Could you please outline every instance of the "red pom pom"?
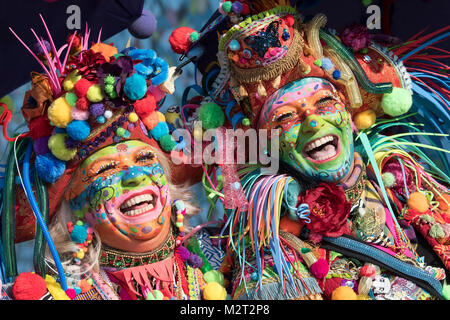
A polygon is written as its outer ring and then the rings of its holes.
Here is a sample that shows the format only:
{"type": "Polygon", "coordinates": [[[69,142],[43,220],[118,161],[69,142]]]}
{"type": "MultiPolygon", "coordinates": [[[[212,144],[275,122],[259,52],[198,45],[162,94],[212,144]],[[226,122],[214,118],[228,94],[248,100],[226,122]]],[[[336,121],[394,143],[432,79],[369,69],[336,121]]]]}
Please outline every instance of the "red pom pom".
{"type": "Polygon", "coordinates": [[[195,30],[191,28],[187,27],[179,27],[173,31],[169,38],[169,42],[174,52],[180,54],[187,52],[191,44],[190,37],[191,33],[195,32],[195,30]]]}
{"type": "Polygon", "coordinates": [[[13,285],[12,291],[13,295],[16,300],[38,300],[44,296],[47,292],[46,284],[44,279],[40,276],[34,273],[28,272],[30,273],[21,273],[16,279],[13,285]]]}
{"type": "Polygon", "coordinates": [[[311,265],[310,269],[313,276],[320,280],[324,278],[328,274],[329,270],[329,266],[326,260],[321,258],[313,264],[311,265]]]}
{"type": "Polygon", "coordinates": [[[242,5],[241,15],[244,16],[249,15],[250,13],[250,8],[248,4],[244,3],[242,5]]]}
{"type": "Polygon", "coordinates": [[[156,108],[156,101],[153,95],[149,94],[146,94],[148,95],[144,98],[135,102],[134,104],[134,108],[136,113],[141,119],[145,118],[153,112],[156,108]]]}
{"type": "Polygon", "coordinates": [[[84,111],[88,110],[90,105],[90,103],[86,97],[82,97],[77,100],[76,105],[77,109],[84,111]]]}
{"type": "Polygon", "coordinates": [[[364,265],[360,270],[360,276],[363,277],[363,276],[366,277],[370,278],[374,277],[376,273],[376,268],[371,265],[364,265]]]}
{"type": "Polygon", "coordinates": [[[89,88],[94,84],[86,79],[82,78],[83,79],[78,80],[74,86],[74,91],[77,96],[78,97],[80,98],[85,96],[87,93],[89,89],[89,88]]]}
{"type": "Polygon", "coordinates": [[[72,43],[71,48],[78,48],[81,44],[81,37],[79,35],[71,34],[67,37],[66,41],[68,45],[69,45],[72,40],[72,43]],[[72,39],[73,37],[73,41],[72,39]]]}
{"type": "Polygon", "coordinates": [[[284,18],[285,22],[288,27],[292,27],[294,25],[295,21],[294,17],[293,16],[289,14],[290,15],[288,15],[284,18]]]}
{"type": "Polygon", "coordinates": [[[37,140],[38,138],[50,136],[53,130],[53,128],[50,124],[50,122],[47,116],[41,116],[33,119],[29,122],[28,126],[31,133],[31,136],[33,140],[37,140]]]}

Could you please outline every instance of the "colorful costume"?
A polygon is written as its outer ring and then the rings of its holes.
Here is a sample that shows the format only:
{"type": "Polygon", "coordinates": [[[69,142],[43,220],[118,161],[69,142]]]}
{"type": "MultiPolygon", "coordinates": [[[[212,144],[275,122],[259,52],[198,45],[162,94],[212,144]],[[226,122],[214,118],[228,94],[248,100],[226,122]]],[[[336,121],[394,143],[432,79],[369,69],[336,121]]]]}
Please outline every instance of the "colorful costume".
{"type": "MultiPolygon", "coordinates": [[[[441,133],[421,133],[416,122],[428,122],[431,114],[448,121],[448,91],[439,89],[439,85],[449,86],[444,70],[425,64],[430,69],[415,73],[414,55],[448,34],[433,38],[437,33],[389,49],[378,43],[370,42],[367,30],[354,26],[340,34],[325,28],[326,17],[320,14],[306,22],[289,1],[225,1],[220,4],[219,15],[198,34],[184,26],[172,32],[171,43],[174,51],[193,59],[203,75],[202,84],[190,87],[204,96],[185,100],[182,112],[197,144],[202,140],[203,131],[216,128],[215,141],[224,139],[225,127],[237,130],[242,135],[253,130],[268,130],[264,152],[280,162],[280,171],[263,173],[264,166],[247,165],[236,171],[236,166],[219,162],[220,174],[215,168],[205,171],[204,184],[212,203],[221,198],[227,211],[221,235],[227,235],[228,263],[232,271],[232,298],[237,299],[317,299],[323,297],[328,299],[374,299],[423,299],[448,297],[448,288],[444,289],[441,282],[449,269],[447,240],[449,177],[417,147],[429,147],[416,138],[431,136],[430,149],[447,154],[438,137],[448,137],[437,124],[432,127],[441,133]],[[411,226],[424,235],[441,261],[430,267],[416,251],[416,236],[411,226]],[[279,149],[270,149],[269,142],[279,138],[279,149]],[[397,283],[412,283],[408,292],[397,283]],[[419,114],[406,114],[420,106],[419,114]],[[202,121],[202,129],[194,125],[195,120],[202,121]],[[381,283],[389,283],[389,288],[382,287],[381,283]]],[[[227,143],[216,143],[216,153],[234,155],[235,149],[227,143]]],[[[447,159],[443,158],[442,165],[448,169],[447,159]]],[[[246,150],[250,158],[251,144],[246,150]]]]}

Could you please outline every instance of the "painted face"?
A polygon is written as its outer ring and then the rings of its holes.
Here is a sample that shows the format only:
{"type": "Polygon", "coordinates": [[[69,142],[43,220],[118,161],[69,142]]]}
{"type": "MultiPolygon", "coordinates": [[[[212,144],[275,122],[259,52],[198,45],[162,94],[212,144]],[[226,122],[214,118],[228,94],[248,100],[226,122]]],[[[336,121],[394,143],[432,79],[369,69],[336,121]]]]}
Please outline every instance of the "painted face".
{"type": "Polygon", "coordinates": [[[85,160],[75,173],[67,196],[73,214],[86,221],[97,230],[102,241],[113,248],[135,252],[149,251],[156,247],[164,240],[169,228],[171,210],[167,184],[163,170],[153,150],[149,145],[139,141],[128,141],[103,148],[85,160]]]}
{"type": "Polygon", "coordinates": [[[274,93],[267,101],[263,107],[258,124],[258,129],[280,129],[280,158],[296,170],[308,177],[327,182],[336,182],[343,179],[347,174],[353,162],[353,139],[350,121],[350,116],[333,85],[325,79],[311,77],[292,82],[274,93]]]}

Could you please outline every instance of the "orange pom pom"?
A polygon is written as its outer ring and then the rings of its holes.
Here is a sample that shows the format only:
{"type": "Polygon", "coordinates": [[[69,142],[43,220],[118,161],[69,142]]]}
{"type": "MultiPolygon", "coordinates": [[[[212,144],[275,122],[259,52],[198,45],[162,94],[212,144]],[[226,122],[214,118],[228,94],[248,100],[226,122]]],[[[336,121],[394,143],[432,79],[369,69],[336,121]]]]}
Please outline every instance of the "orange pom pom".
{"type": "Polygon", "coordinates": [[[191,28],[187,27],[179,27],[173,31],[169,38],[169,42],[174,52],[180,54],[187,52],[191,44],[190,36],[195,30],[191,28]]]}
{"type": "Polygon", "coordinates": [[[420,192],[413,192],[415,193],[411,193],[409,198],[407,201],[409,208],[413,209],[421,213],[425,213],[428,209],[429,208],[429,204],[428,200],[424,194],[420,192]]]}
{"type": "Polygon", "coordinates": [[[159,118],[157,112],[153,112],[142,120],[142,121],[148,130],[152,130],[159,122],[159,118]]]}
{"type": "Polygon", "coordinates": [[[81,290],[81,293],[85,293],[92,289],[92,287],[90,283],[85,279],[80,281],[79,282],[78,284],[81,290]]]}
{"type": "Polygon", "coordinates": [[[442,196],[438,196],[437,199],[437,200],[439,203],[439,208],[444,211],[446,211],[450,208],[449,203],[450,205],[450,195],[448,194],[442,194],[442,196]],[[446,200],[448,202],[445,202],[446,200]],[[445,201],[444,200],[445,198],[445,201]]]}
{"type": "Polygon", "coordinates": [[[111,57],[118,53],[118,51],[116,47],[103,43],[95,43],[91,48],[92,51],[101,53],[107,62],[109,62],[111,57]]]}
{"type": "Polygon", "coordinates": [[[296,221],[292,220],[287,216],[285,214],[280,220],[280,224],[279,226],[280,230],[287,232],[288,232],[294,235],[299,236],[303,225],[296,221]]]}
{"type": "Polygon", "coordinates": [[[332,300],[358,300],[357,294],[356,294],[352,288],[345,286],[340,286],[333,291],[332,296],[332,300]]]}

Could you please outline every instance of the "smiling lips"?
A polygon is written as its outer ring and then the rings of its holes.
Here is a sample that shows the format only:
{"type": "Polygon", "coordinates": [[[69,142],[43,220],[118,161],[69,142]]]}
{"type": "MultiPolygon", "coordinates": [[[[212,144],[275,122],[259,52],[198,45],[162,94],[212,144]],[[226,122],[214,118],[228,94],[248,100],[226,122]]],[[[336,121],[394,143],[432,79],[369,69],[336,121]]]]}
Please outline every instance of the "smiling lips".
{"type": "Polygon", "coordinates": [[[302,151],[305,157],[312,162],[320,164],[333,160],[339,155],[340,151],[339,137],[332,135],[327,135],[320,138],[314,140],[305,145],[302,151]]]}
{"type": "Polygon", "coordinates": [[[125,215],[130,217],[135,216],[146,213],[154,208],[157,199],[157,197],[151,194],[143,194],[141,195],[137,195],[123,202],[120,207],[120,211],[125,215]]]}

